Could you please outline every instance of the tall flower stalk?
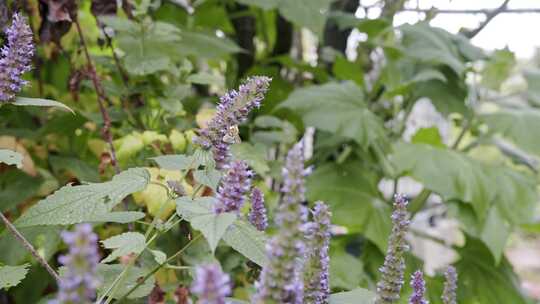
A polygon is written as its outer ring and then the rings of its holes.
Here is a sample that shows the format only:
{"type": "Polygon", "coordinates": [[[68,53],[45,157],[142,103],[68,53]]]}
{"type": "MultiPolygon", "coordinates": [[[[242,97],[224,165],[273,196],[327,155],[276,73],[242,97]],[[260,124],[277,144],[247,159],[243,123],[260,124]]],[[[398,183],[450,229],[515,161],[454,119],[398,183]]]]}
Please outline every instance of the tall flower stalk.
{"type": "Polygon", "coordinates": [[[399,302],[400,292],[404,282],[404,272],[405,266],[404,255],[408,248],[405,238],[410,223],[409,218],[409,214],[407,211],[408,200],[405,196],[397,194],[394,199],[394,210],[392,214],[392,221],[393,225],[391,234],[388,243],[388,247],[383,266],[379,269],[381,273],[381,278],[377,285],[377,296],[374,304],[387,304],[399,302]]]}
{"type": "Polygon", "coordinates": [[[245,201],[245,197],[251,188],[251,180],[253,173],[245,162],[241,161],[235,161],[226,166],[227,171],[218,189],[217,194],[218,201],[214,207],[214,211],[217,213],[228,212],[234,212],[238,213],[242,207],[245,201]]]}
{"type": "Polygon", "coordinates": [[[197,304],[225,304],[226,302],[225,298],[231,293],[230,279],[228,275],[222,272],[218,264],[211,264],[207,265],[196,267],[195,280],[191,287],[192,293],[198,296],[197,304]]]}
{"type": "Polygon", "coordinates": [[[268,225],[267,216],[267,212],[264,203],[264,196],[261,190],[257,188],[254,188],[251,193],[251,209],[248,215],[248,220],[260,231],[265,231],[268,225]]]}
{"type": "Polygon", "coordinates": [[[99,262],[98,248],[97,241],[98,239],[96,234],[92,232],[92,227],[88,224],[78,224],[73,232],[63,231],[61,236],[65,243],[69,246],[69,253],[59,257],[59,261],[66,269],[60,279],[58,297],[49,303],[53,304],[86,304],[92,303],[96,295],[96,289],[99,285],[99,281],[97,277],[97,266],[99,262]]]}
{"type": "Polygon", "coordinates": [[[35,51],[32,32],[30,27],[24,17],[18,13],[13,15],[12,23],[5,31],[7,38],[7,44],[2,47],[0,61],[0,102],[5,102],[13,100],[16,94],[20,92],[23,86],[27,85],[28,82],[22,79],[23,74],[31,70],[31,61],[35,51]]]}
{"type": "Polygon", "coordinates": [[[417,271],[412,275],[410,284],[413,291],[413,292],[409,299],[409,304],[428,304],[429,302],[424,298],[425,296],[426,289],[425,282],[423,277],[423,273],[421,271],[417,271]]]}
{"type": "Polygon", "coordinates": [[[269,262],[262,270],[259,282],[257,282],[257,292],[251,303],[262,304],[303,304],[303,274],[304,265],[301,258],[305,256],[305,244],[304,227],[307,215],[306,208],[301,204],[305,199],[305,183],[304,178],[308,171],[304,167],[303,149],[302,144],[298,142],[288,153],[283,171],[283,185],[282,189],[283,199],[277,211],[275,220],[280,232],[268,242],[266,249],[269,262]]]}
{"type": "Polygon", "coordinates": [[[445,280],[443,293],[442,297],[441,297],[444,304],[456,304],[457,302],[456,292],[457,288],[458,277],[456,269],[452,266],[449,266],[446,271],[445,274],[445,280]]]}
{"type": "Polygon", "coordinates": [[[329,285],[329,249],[331,234],[330,219],[331,215],[327,205],[322,202],[316,202],[313,212],[313,222],[309,223],[308,233],[307,231],[309,249],[307,253],[307,263],[305,269],[305,279],[304,277],[305,292],[304,303],[323,304],[328,303],[329,294],[330,290],[329,285]]]}
{"type": "Polygon", "coordinates": [[[236,126],[245,121],[252,110],[259,107],[269,86],[271,79],[267,77],[257,76],[248,79],[239,87],[238,91],[232,90],[221,97],[217,108],[217,112],[204,129],[200,130],[197,141],[204,149],[211,149],[218,169],[222,169],[228,162],[230,158],[230,147],[234,142],[234,134],[229,134],[234,131],[236,126]]]}

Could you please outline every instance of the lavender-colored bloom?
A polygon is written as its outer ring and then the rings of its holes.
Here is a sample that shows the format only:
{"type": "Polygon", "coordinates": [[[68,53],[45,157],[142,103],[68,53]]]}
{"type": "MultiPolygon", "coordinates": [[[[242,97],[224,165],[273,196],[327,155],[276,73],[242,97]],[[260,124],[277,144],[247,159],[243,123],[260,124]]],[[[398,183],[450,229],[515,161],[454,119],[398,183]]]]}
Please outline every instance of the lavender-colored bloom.
{"type": "Polygon", "coordinates": [[[251,224],[252,224],[260,231],[265,231],[268,225],[267,216],[267,212],[264,203],[264,196],[261,190],[257,188],[253,188],[251,195],[251,209],[248,215],[248,218],[251,224]]]}
{"type": "Polygon", "coordinates": [[[304,199],[305,186],[304,177],[307,171],[304,167],[303,149],[300,143],[292,148],[287,155],[285,167],[283,170],[284,184],[282,188],[283,200],[278,208],[276,215],[276,222],[279,227],[279,233],[268,242],[266,248],[269,262],[262,270],[259,282],[257,282],[257,293],[251,301],[257,304],[303,304],[303,274],[304,264],[302,260],[305,255],[305,241],[304,230],[307,214],[306,210],[302,203],[304,199]]]}
{"type": "Polygon", "coordinates": [[[218,169],[222,169],[228,162],[230,158],[230,146],[234,141],[234,137],[229,134],[238,125],[246,120],[249,113],[255,108],[259,107],[269,86],[271,79],[267,77],[258,76],[247,79],[239,88],[238,91],[232,90],[221,97],[217,108],[217,112],[205,128],[200,131],[196,140],[204,149],[211,149],[218,169]]]}
{"type": "Polygon", "coordinates": [[[445,274],[445,281],[443,293],[442,298],[443,303],[446,304],[456,304],[457,302],[456,292],[457,288],[457,283],[458,279],[456,270],[453,266],[449,266],[446,271],[445,274]]]}
{"type": "Polygon", "coordinates": [[[245,201],[245,196],[251,188],[251,180],[253,173],[245,162],[241,161],[235,161],[227,165],[227,171],[217,191],[218,202],[214,205],[214,210],[216,213],[229,212],[239,212],[245,201]]]}
{"type": "Polygon", "coordinates": [[[192,293],[198,296],[198,304],[226,304],[225,298],[231,293],[230,279],[228,275],[222,272],[221,268],[216,264],[210,264],[208,265],[200,266],[196,268],[196,276],[191,288],[192,293]]]}
{"type": "Polygon", "coordinates": [[[307,251],[308,262],[305,268],[305,295],[304,300],[306,303],[321,304],[327,304],[330,290],[329,285],[329,247],[331,235],[330,219],[331,215],[327,205],[322,202],[316,202],[313,212],[313,220],[308,227],[309,247],[307,251]]]}
{"type": "Polygon", "coordinates": [[[413,292],[409,299],[409,304],[426,304],[430,303],[428,301],[424,299],[424,296],[426,291],[425,282],[423,277],[423,273],[421,271],[417,271],[412,275],[411,279],[411,283],[410,283],[413,290],[413,292]]]}
{"type": "Polygon", "coordinates": [[[383,266],[379,269],[381,273],[381,278],[377,285],[377,297],[374,304],[384,304],[395,303],[399,300],[400,292],[404,282],[404,268],[405,270],[404,254],[408,249],[405,238],[410,223],[409,219],[409,214],[407,211],[408,199],[404,196],[399,194],[395,196],[394,209],[392,216],[393,228],[389,238],[388,247],[383,266]]]}
{"type": "Polygon", "coordinates": [[[31,60],[34,54],[33,38],[31,29],[24,17],[17,13],[13,17],[12,24],[5,31],[7,38],[7,44],[1,48],[0,69],[0,102],[6,102],[12,100],[15,96],[28,82],[22,79],[23,74],[31,69],[31,60]]]}
{"type": "Polygon", "coordinates": [[[50,302],[52,304],[81,304],[92,303],[96,295],[96,289],[100,283],[97,277],[97,266],[99,262],[98,247],[97,243],[98,239],[97,235],[92,232],[92,228],[90,224],[78,224],[73,232],[63,231],[60,236],[69,247],[69,253],[59,257],[59,261],[66,269],[61,278],[59,285],[59,290],[57,299],[50,302]]]}

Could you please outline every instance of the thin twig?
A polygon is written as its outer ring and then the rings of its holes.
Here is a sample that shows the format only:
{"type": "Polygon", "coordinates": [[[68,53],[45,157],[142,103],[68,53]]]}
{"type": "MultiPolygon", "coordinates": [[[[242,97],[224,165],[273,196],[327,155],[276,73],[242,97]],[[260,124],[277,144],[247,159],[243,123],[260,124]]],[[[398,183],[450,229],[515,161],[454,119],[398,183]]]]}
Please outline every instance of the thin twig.
{"type": "Polygon", "coordinates": [[[489,13],[486,14],[486,19],[476,28],[472,30],[464,32],[464,35],[470,39],[474,37],[490,23],[496,16],[502,12],[507,9],[507,6],[510,0],[505,0],[501,6],[494,10],[489,13]]]}
{"type": "Polygon", "coordinates": [[[0,218],[4,223],[6,227],[19,242],[29,251],[32,255],[49,273],[59,284],[60,278],[56,272],[48,263],[44,258],[40,256],[33,246],[17,229],[0,211],[0,218]]]}
{"type": "Polygon", "coordinates": [[[98,77],[93,63],[90,56],[84,36],[81,29],[80,24],[77,18],[73,18],[80,40],[81,45],[87,61],[87,64],[91,79],[97,95],[97,99],[99,107],[103,121],[104,127],[103,125],[102,135],[105,140],[108,144],[110,149],[111,155],[111,161],[113,165],[114,169],[117,174],[120,173],[120,168],[117,161],[116,152],[113,143],[112,134],[110,130],[111,128],[111,120],[109,115],[105,106],[106,99],[104,90],[98,77]]]}

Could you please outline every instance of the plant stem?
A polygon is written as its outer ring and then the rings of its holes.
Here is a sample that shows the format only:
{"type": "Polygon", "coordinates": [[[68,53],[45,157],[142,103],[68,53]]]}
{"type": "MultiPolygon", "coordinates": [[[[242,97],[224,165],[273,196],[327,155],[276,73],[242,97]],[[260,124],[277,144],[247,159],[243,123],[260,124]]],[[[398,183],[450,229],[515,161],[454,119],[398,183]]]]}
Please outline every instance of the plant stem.
{"type": "Polygon", "coordinates": [[[124,302],[127,297],[132,293],[139,287],[144,284],[145,281],[153,275],[160,269],[176,258],[180,255],[202,236],[202,234],[199,234],[190,241],[182,248],[174,254],[171,256],[164,262],[154,267],[150,272],[145,275],[142,279],[138,280],[137,284],[131,288],[128,292],[121,297],[118,301],[119,304],[124,302]]]}
{"type": "Polygon", "coordinates": [[[33,246],[17,229],[0,211],[0,218],[4,223],[6,227],[10,232],[32,255],[49,273],[59,284],[60,278],[56,272],[47,262],[44,258],[40,256],[33,246]]]}

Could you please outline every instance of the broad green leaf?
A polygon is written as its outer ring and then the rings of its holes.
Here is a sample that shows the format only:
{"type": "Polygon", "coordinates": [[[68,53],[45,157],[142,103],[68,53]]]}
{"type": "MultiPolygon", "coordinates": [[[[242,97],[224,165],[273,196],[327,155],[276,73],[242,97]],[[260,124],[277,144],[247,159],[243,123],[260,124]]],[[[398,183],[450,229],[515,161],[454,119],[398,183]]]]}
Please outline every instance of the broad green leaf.
{"type": "Polygon", "coordinates": [[[372,175],[360,162],[351,162],[342,164],[327,163],[317,168],[307,179],[307,196],[310,201],[323,200],[329,205],[333,215],[332,220],[333,224],[345,226],[352,232],[362,232],[370,240],[375,243],[382,252],[386,251],[387,239],[391,229],[391,222],[390,218],[391,210],[389,205],[381,199],[376,186],[377,177],[372,175]]]}
{"type": "Polygon", "coordinates": [[[364,266],[361,260],[349,254],[342,250],[331,253],[330,264],[330,284],[332,289],[340,289],[351,290],[358,287],[366,277],[366,275],[363,270],[364,266]]]}
{"type": "Polygon", "coordinates": [[[322,85],[311,86],[295,90],[280,106],[294,110],[302,116],[304,123],[308,126],[313,126],[322,130],[334,133],[334,134],[355,140],[362,146],[366,146],[385,136],[385,132],[382,123],[377,116],[367,109],[362,91],[358,86],[351,82],[343,83],[329,83],[322,85]]]}
{"type": "Polygon", "coordinates": [[[460,153],[423,144],[417,144],[397,143],[395,147],[392,160],[398,172],[407,173],[422,183],[427,188],[439,194],[446,200],[456,199],[471,204],[480,220],[484,220],[491,205],[495,204],[505,219],[515,223],[529,222],[537,197],[536,190],[533,182],[528,178],[507,168],[489,166],[481,163],[460,153]],[[437,168],[436,172],[432,168],[437,168]]]}
{"type": "Polygon", "coordinates": [[[333,74],[339,79],[344,80],[350,80],[354,81],[357,85],[362,86],[364,82],[364,74],[361,65],[355,62],[351,62],[344,56],[338,56],[335,60],[332,69],[333,74]]]}
{"type": "Polygon", "coordinates": [[[510,74],[516,63],[516,60],[514,55],[510,50],[506,49],[497,50],[492,54],[487,62],[485,67],[482,72],[482,78],[481,83],[485,86],[494,90],[498,90],[503,82],[510,76],[510,74]]]}
{"type": "Polygon", "coordinates": [[[358,288],[351,291],[331,294],[329,300],[329,304],[372,304],[375,299],[375,294],[369,290],[361,288],[358,288]]]}
{"type": "Polygon", "coordinates": [[[536,106],[540,106],[540,70],[536,69],[528,69],[524,72],[524,76],[527,82],[527,95],[530,102],[536,106]]]}
{"type": "Polygon", "coordinates": [[[156,263],[161,264],[165,263],[167,258],[167,255],[163,252],[159,250],[149,250],[153,256],[156,262],[156,263]]]}
{"type": "Polygon", "coordinates": [[[194,168],[196,164],[197,165],[193,157],[194,156],[180,155],[165,155],[151,158],[153,160],[157,163],[159,167],[168,170],[180,170],[180,171],[194,168]]]}
{"type": "Polygon", "coordinates": [[[338,26],[342,30],[350,28],[357,28],[361,32],[366,33],[370,39],[372,39],[390,27],[390,23],[386,20],[381,18],[376,19],[358,18],[354,14],[346,13],[339,11],[330,11],[330,17],[338,26]]]}
{"type": "Polygon", "coordinates": [[[25,278],[28,271],[29,264],[23,264],[25,265],[13,266],[8,265],[4,266],[0,266],[0,289],[7,289],[13,287],[17,285],[25,278]]]}
{"type": "Polygon", "coordinates": [[[218,185],[221,178],[221,172],[217,170],[213,169],[205,169],[201,170],[197,170],[193,172],[193,176],[196,181],[200,184],[206,185],[214,190],[216,190],[218,185]]]}
{"type": "Polygon", "coordinates": [[[107,222],[124,223],[122,224],[133,222],[141,219],[145,217],[146,215],[145,213],[136,211],[118,211],[116,212],[111,212],[101,215],[98,222],[107,222]]]}
{"type": "Polygon", "coordinates": [[[266,148],[262,145],[255,145],[248,143],[240,143],[232,146],[231,150],[234,157],[236,159],[245,161],[253,170],[262,176],[270,170],[266,158],[266,148]]]}
{"type": "Polygon", "coordinates": [[[119,257],[133,253],[138,254],[145,249],[146,245],[145,237],[141,233],[135,232],[127,232],[109,238],[101,242],[105,248],[109,249],[113,249],[112,253],[100,262],[103,263],[107,263],[112,261],[119,257]]]}
{"type": "Polygon", "coordinates": [[[143,190],[150,181],[150,175],[146,169],[138,168],[131,168],[115,176],[110,182],[92,184],[77,186],[65,186],[53,194],[42,200],[28,210],[17,220],[15,224],[20,227],[40,225],[66,225],[84,222],[101,222],[104,218],[110,214],[113,215],[109,219],[114,218],[114,212],[111,214],[112,208],[118,204],[123,198],[132,193],[143,190]]]}
{"type": "Polygon", "coordinates": [[[194,163],[193,168],[197,168],[202,165],[206,167],[207,168],[215,168],[215,160],[214,160],[212,152],[210,150],[196,149],[192,157],[194,158],[194,163]]]}
{"type": "Polygon", "coordinates": [[[8,165],[16,165],[18,169],[22,167],[23,156],[19,153],[18,152],[6,149],[0,149],[0,163],[4,163],[8,165]]]}
{"type": "Polygon", "coordinates": [[[223,87],[225,83],[224,84],[225,79],[221,76],[213,74],[205,73],[202,72],[200,73],[193,74],[187,77],[186,81],[197,84],[208,85],[216,85],[222,87],[223,87]]]}
{"type": "MultiPolygon", "coordinates": [[[[18,229],[21,234],[26,238],[43,257],[48,261],[57,251],[57,247],[61,240],[59,227],[55,226],[47,226],[43,227],[27,227],[18,229]]],[[[7,264],[18,264],[26,261],[31,256],[27,249],[8,231],[4,230],[0,236],[0,257],[0,261],[7,264]]]]}
{"type": "Polygon", "coordinates": [[[266,10],[272,9],[277,7],[279,4],[281,0],[237,0],[237,2],[247,5],[251,5],[259,7],[266,10]]]}
{"type": "Polygon", "coordinates": [[[455,77],[450,78],[445,82],[437,79],[433,79],[417,83],[413,86],[412,93],[415,98],[428,97],[438,111],[444,114],[459,113],[466,114],[470,111],[465,104],[465,100],[467,95],[467,91],[463,84],[455,77]]]}
{"type": "Polygon", "coordinates": [[[415,133],[411,139],[411,142],[416,144],[420,144],[422,143],[427,144],[438,147],[445,147],[445,145],[442,140],[439,130],[437,127],[431,127],[429,128],[421,128],[415,133]]]}
{"type": "Polygon", "coordinates": [[[225,213],[217,214],[213,211],[212,207],[216,202],[215,198],[203,197],[194,200],[188,197],[181,197],[176,200],[177,204],[177,211],[178,215],[189,221],[193,228],[200,231],[205,237],[212,251],[214,251],[222,237],[237,218],[237,215],[232,213],[225,213]]]}
{"type": "Polygon", "coordinates": [[[44,180],[41,176],[35,177],[27,174],[21,170],[8,170],[0,174],[0,211],[10,210],[38,193],[39,189],[44,184],[44,180]]]}
{"type": "Polygon", "coordinates": [[[525,108],[523,109],[503,109],[494,113],[482,115],[482,117],[492,132],[497,133],[510,140],[519,147],[528,152],[540,155],[540,141],[537,133],[530,130],[540,130],[540,111],[532,108],[525,108]]]}
{"type": "Polygon", "coordinates": [[[267,264],[267,258],[265,246],[267,241],[267,238],[264,232],[259,231],[248,222],[241,220],[237,220],[228,228],[223,238],[225,242],[234,249],[255,263],[262,267],[267,264]]]}
{"type": "MultiPolygon", "coordinates": [[[[116,264],[111,265],[107,264],[99,264],[97,268],[97,273],[102,283],[98,289],[98,295],[109,289],[112,284],[121,272],[125,269],[126,265],[116,264]]],[[[114,294],[114,298],[118,299],[138,283],[139,280],[143,278],[145,274],[150,271],[133,265],[127,272],[123,279],[118,282],[118,288],[114,294]]],[[[143,297],[149,295],[153,288],[154,288],[155,280],[154,276],[150,276],[144,283],[128,296],[128,299],[134,299],[143,297]]]]}
{"type": "Polygon", "coordinates": [[[231,54],[240,52],[242,49],[229,39],[221,38],[218,37],[214,34],[199,32],[195,32],[187,30],[183,30],[181,35],[182,41],[176,47],[176,51],[181,54],[187,55],[191,55],[204,58],[219,58],[231,54]]]}
{"type": "Polygon", "coordinates": [[[58,174],[61,170],[67,171],[71,173],[78,178],[81,182],[99,182],[100,179],[97,165],[93,166],[85,162],[80,159],[75,157],[70,157],[50,155],[49,157],[49,161],[55,174],[58,174]]]}
{"type": "Polygon", "coordinates": [[[280,13],[287,19],[296,25],[307,28],[320,37],[322,37],[324,26],[325,26],[330,4],[333,0],[297,0],[293,1],[287,0],[280,0],[279,7],[280,13]]]}
{"type": "Polygon", "coordinates": [[[469,238],[465,247],[458,251],[461,257],[456,266],[459,275],[458,286],[458,303],[463,304],[524,304],[529,303],[520,289],[519,281],[509,262],[504,257],[498,266],[494,266],[494,261],[486,247],[482,243],[475,239],[469,238]]]}
{"type": "Polygon", "coordinates": [[[21,97],[17,97],[15,101],[11,104],[19,106],[32,106],[53,107],[57,107],[66,110],[75,114],[75,113],[72,109],[65,105],[57,101],[47,99],[33,98],[21,97]]]}

